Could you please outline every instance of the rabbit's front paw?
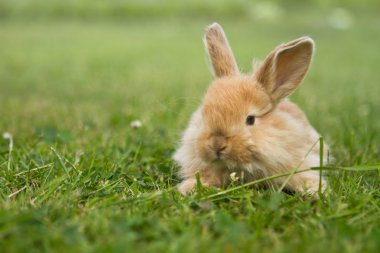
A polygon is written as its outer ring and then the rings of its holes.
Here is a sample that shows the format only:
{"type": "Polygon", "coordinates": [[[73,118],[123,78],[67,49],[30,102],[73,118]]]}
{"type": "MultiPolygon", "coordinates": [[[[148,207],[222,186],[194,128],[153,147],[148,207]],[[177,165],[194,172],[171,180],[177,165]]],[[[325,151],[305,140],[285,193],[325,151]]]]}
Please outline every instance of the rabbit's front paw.
{"type": "Polygon", "coordinates": [[[183,195],[186,195],[192,191],[193,191],[196,183],[196,180],[194,179],[187,179],[185,180],[179,184],[178,184],[177,188],[179,192],[183,195]]]}
{"type": "MultiPolygon", "coordinates": [[[[314,199],[319,199],[319,195],[318,194],[320,186],[320,178],[318,173],[310,172],[304,172],[293,176],[289,181],[286,187],[290,190],[293,191],[300,193],[306,196],[310,196],[314,199]]],[[[322,178],[321,187],[321,192],[325,192],[327,185],[326,181],[322,178]]],[[[279,181],[282,183],[282,180],[279,181]]]]}
{"type": "Polygon", "coordinates": [[[327,184],[325,180],[322,177],[322,181],[320,186],[320,181],[319,177],[315,177],[317,178],[308,178],[303,180],[303,181],[299,186],[297,190],[299,192],[306,196],[309,196],[314,199],[317,200],[319,199],[319,192],[321,186],[321,191],[322,193],[325,192],[327,184]]]}

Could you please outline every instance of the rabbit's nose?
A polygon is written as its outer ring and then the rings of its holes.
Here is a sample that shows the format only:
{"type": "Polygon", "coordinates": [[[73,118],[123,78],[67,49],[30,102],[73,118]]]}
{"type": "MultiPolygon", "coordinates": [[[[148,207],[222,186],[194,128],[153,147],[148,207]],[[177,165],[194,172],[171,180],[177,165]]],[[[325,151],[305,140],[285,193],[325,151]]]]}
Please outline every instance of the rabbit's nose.
{"type": "Polygon", "coordinates": [[[221,152],[227,148],[227,142],[225,137],[221,136],[215,136],[213,137],[212,146],[217,155],[219,156],[221,152]]]}

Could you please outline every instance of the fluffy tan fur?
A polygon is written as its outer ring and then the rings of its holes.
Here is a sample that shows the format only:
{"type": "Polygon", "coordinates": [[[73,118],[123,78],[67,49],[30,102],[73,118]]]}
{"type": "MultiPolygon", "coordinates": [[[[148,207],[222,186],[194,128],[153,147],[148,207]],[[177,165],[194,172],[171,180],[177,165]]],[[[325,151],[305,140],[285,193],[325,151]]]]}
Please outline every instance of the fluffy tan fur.
{"type": "MultiPolygon", "coordinates": [[[[180,146],[173,158],[182,166],[179,174],[184,180],[178,187],[180,192],[185,194],[193,189],[196,183],[195,174],[199,171],[201,181],[204,185],[222,187],[230,183],[230,173],[235,172],[242,177],[243,181],[249,181],[262,177],[290,171],[297,167],[301,169],[319,166],[319,152],[316,146],[307,157],[307,152],[318,139],[319,135],[309,123],[303,112],[285,97],[295,90],[305,76],[311,61],[314,45],[313,41],[307,37],[303,37],[288,43],[281,45],[271,52],[263,62],[250,74],[244,75],[239,73],[234,57],[222,28],[216,23],[207,28],[205,35],[205,41],[216,78],[210,86],[203,100],[202,104],[193,115],[188,126],[183,135],[180,146]],[[246,119],[250,115],[255,116],[255,125],[246,125],[246,119]]],[[[286,186],[291,191],[314,193],[318,190],[319,180],[319,173],[314,170],[293,175],[286,186]]],[[[285,179],[279,178],[273,181],[274,185],[281,185],[285,179]]],[[[323,186],[327,185],[323,180],[323,186]]]]}

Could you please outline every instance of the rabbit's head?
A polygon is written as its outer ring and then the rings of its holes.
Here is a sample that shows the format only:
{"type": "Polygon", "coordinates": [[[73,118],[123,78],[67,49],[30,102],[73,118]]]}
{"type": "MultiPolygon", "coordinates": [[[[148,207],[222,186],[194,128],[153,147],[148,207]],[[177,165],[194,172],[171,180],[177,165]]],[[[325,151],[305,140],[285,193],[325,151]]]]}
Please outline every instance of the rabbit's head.
{"type": "Polygon", "coordinates": [[[233,54],[222,28],[216,22],[207,28],[204,40],[213,70],[215,79],[208,89],[201,106],[202,126],[196,141],[198,153],[204,162],[223,162],[229,164],[241,164],[252,163],[255,159],[260,160],[262,155],[263,145],[276,145],[276,142],[280,142],[282,137],[277,134],[283,130],[289,130],[283,120],[278,120],[272,113],[279,102],[295,90],[304,77],[310,64],[314,47],[313,40],[306,36],[277,47],[269,54],[263,62],[255,66],[253,72],[249,74],[240,74],[233,54]]]}

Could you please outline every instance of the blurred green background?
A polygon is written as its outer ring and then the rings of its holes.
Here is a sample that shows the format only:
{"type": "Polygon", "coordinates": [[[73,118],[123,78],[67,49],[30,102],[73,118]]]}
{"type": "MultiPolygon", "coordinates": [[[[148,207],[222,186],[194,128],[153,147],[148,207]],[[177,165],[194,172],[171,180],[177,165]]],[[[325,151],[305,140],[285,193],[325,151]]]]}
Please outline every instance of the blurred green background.
{"type": "Polygon", "coordinates": [[[179,182],[175,174],[178,169],[171,159],[181,133],[212,79],[202,41],[205,26],[216,21],[224,27],[241,70],[249,73],[253,59],[262,59],[277,45],[308,34],[316,41],[316,53],[309,74],[292,98],[306,113],[312,123],[331,145],[337,166],[379,163],[380,95],[380,1],[371,0],[239,1],[191,1],[51,0],[0,0],[0,133],[9,132],[14,138],[14,150],[10,156],[8,139],[0,139],[0,251],[9,252],[73,251],[92,252],[160,251],[167,252],[242,252],[252,250],[263,252],[378,252],[380,247],[380,218],[379,171],[360,173],[338,172],[329,174],[332,192],[324,202],[312,203],[297,196],[247,189],[212,203],[202,203],[197,196],[183,198],[174,193],[169,193],[155,199],[135,204],[117,204],[129,199],[161,189],[165,191],[179,182]],[[142,128],[134,129],[130,125],[133,120],[141,120],[142,128]]]}
{"type": "Polygon", "coordinates": [[[237,0],[239,1],[216,0],[203,1],[199,0],[187,0],[183,1],[167,0],[131,0],[127,1],[117,0],[101,1],[103,0],[69,0],[65,1],[53,0],[2,0],[0,12],[2,17],[19,17],[21,16],[35,18],[47,17],[56,18],[62,17],[97,18],[118,18],[122,19],[135,18],[169,17],[182,18],[198,18],[202,17],[211,18],[228,18],[251,19],[258,15],[264,15],[269,12],[269,8],[286,10],[305,7],[313,9],[323,8],[328,9],[339,7],[349,8],[352,10],[379,10],[380,4],[377,0],[306,0],[302,1],[296,0],[280,1],[282,0],[261,1],[237,0]],[[254,13],[257,11],[261,13],[254,13]]]}

